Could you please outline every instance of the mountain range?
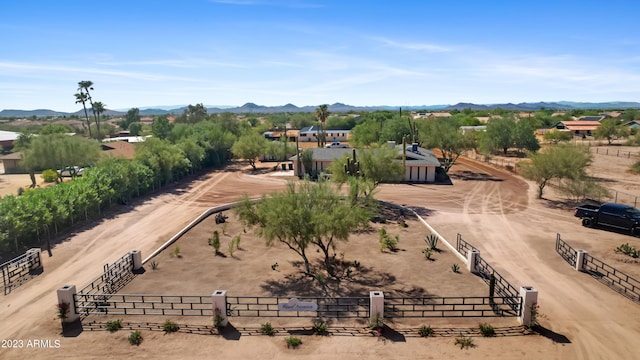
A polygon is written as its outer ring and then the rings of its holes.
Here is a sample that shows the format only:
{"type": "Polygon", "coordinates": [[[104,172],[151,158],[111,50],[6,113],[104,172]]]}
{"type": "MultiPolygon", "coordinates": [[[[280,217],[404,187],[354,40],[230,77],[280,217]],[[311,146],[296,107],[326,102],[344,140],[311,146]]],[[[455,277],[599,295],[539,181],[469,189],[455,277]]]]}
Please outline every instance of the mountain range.
{"type": "MultiPolygon", "coordinates": [[[[468,108],[472,110],[491,110],[497,108],[516,111],[533,111],[543,109],[562,110],[567,111],[579,109],[613,110],[636,109],[640,108],[640,102],[603,102],[599,103],[559,101],[554,102],[487,104],[460,103],[452,105],[394,106],[354,106],[341,103],[335,103],[328,106],[329,112],[338,113],[366,111],[370,112],[384,110],[396,111],[400,108],[411,111],[421,110],[428,111],[440,111],[463,110],[468,108]]],[[[239,107],[217,106],[206,106],[208,114],[213,114],[226,112],[237,113],[287,113],[314,112],[317,106],[307,106],[299,107],[290,103],[282,106],[264,106],[253,103],[247,103],[239,107]]],[[[62,112],[46,109],[28,110],[19,110],[5,109],[0,112],[0,117],[11,118],[43,117],[84,116],[84,110],[80,109],[74,113],[62,112]]],[[[140,115],[145,116],[171,114],[177,115],[183,113],[186,106],[177,107],[172,109],[166,106],[157,106],[150,108],[140,108],[140,115]]],[[[103,114],[113,116],[124,116],[127,111],[108,110],[103,114]]]]}

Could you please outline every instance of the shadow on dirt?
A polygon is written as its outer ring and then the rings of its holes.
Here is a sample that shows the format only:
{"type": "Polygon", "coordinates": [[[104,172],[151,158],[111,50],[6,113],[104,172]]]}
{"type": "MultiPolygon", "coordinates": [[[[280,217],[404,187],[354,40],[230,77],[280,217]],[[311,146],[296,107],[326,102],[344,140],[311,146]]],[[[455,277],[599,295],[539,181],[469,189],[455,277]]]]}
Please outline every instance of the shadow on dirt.
{"type": "Polygon", "coordinates": [[[535,325],[530,329],[532,330],[536,333],[540,335],[553,341],[554,343],[567,344],[571,343],[571,341],[564,335],[555,332],[540,325],[535,325]]]}
{"type": "Polygon", "coordinates": [[[474,172],[467,170],[463,170],[461,171],[457,171],[453,173],[449,174],[449,177],[453,179],[467,181],[495,181],[500,182],[505,180],[486,173],[482,173],[474,172]]]}

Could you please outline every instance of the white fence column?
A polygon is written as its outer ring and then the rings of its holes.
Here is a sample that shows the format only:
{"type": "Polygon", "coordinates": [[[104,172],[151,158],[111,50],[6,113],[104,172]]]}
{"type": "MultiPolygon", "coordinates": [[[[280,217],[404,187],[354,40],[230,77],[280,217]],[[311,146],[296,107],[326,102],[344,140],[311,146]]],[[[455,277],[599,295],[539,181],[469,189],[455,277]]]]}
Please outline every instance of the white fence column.
{"type": "Polygon", "coordinates": [[[76,321],[79,319],[79,315],[76,310],[74,298],[76,291],[75,285],[65,285],[57,290],[58,306],[68,306],[68,310],[66,314],[66,317],[61,319],[63,323],[71,323],[76,321]]]}
{"type": "Polygon", "coordinates": [[[522,305],[520,318],[520,322],[522,325],[529,326],[536,325],[532,322],[535,320],[532,315],[532,312],[536,311],[535,306],[537,305],[538,295],[538,291],[534,288],[530,286],[522,286],[520,289],[520,295],[522,298],[522,305]]]}
{"type": "Polygon", "coordinates": [[[584,269],[584,265],[583,267],[585,256],[588,255],[588,252],[582,249],[577,249],[576,252],[576,259],[575,270],[579,271],[583,271],[584,269]]]}
{"type": "Polygon", "coordinates": [[[142,260],[141,251],[139,250],[133,250],[131,252],[133,268],[132,269],[133,271],[137,271],[141,269],[142,267],[142,260]]]}
{"type": "Polygon", "coordinates": [[[28,257],[29,257],[28,261],[29,261],[31,265],[30,270],[31,271],[41,270],[43,266],[42,267],[41,250],[38,248],[32,248],[28,250],[27,251],[28,257]],[[36,261],[33,260],[37,258],[40,260],[36,261]]]}
{"type": "Polygon", "coordinates": [[[467,267],[469,272],[471,273],[475,273],[476,271],[476,260],[479,256],[480,258],[480,252],[477,250],[473,249],[468,251],[467,256],[467,267]]]}
{"type": "Polygon", "coordinates": [[[378,323],[378,325],[382,325],[384,317],[384,295],[382,291],[370,291],[370,324],[378,323]]]}
{"type": "Polygon", "coordinates": [[[227,312],[227,300],[226,298],[227,294],[227,290],[216,290],[212,295],[212,302],[214,318],[214,323],[216,315],[221,317],[220,325],[225,327],[228,323],[227,312]]]}

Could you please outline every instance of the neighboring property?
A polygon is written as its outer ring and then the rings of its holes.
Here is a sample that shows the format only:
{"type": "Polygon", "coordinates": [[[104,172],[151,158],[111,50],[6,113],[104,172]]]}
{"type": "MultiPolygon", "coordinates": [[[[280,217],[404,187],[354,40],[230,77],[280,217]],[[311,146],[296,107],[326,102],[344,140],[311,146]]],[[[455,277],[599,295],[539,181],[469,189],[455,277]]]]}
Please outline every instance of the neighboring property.
{"type": "Polygon", "coordinates": [[[595,121],[599,122],[606,118],[604,117],[606,116],[581,116],[576,119],[576,121],[595,121]]]}
{"type": "Polygon", "coordinates": [[[432,112],[420,113],[412,112],[412,116],[414,119],[427,118],[433,118],[431,119],[438,118],[451,118],[452,114],[448,112],[432,112]]]}
{"type": "MultiPolygon", "coordinates": [[[[300,142],[313,142],[317,141],[317,137],[321,130],[320,127],[314,126],[302,128],[299,132],[298,138],[300,142]]],[[[350,130],[336,130],[326,129],[326,142],[341,141],[347,141],[350,134],[350,130]]]]}
{"type": "Polygon", "coordinates": [[[622,124],[622,126],[633,129],[640,129],[640,120],[633,120],[622,124]]]}
{"type": "Polygon", "coordinates": [[[123,141],[109,141],[111,142],[102,143],[101,146],[104,154],[111,157],[129,159],[133,159],[135,156],[135,147],[134,143],[123,141]]]}
{"type": "Polygon", "coordinates": [[[13,147],[13,142],[19,138],[20,134],[21,133],[0,130],[0,151],[2,147],[3,148],[9,148],[13,147]]]}
{"type": "Polygon", "coordinates": [[[602,124],[598,121],[577,120],[579,121],[562,121],[557,123],[552,127],[561,131],[567,131],[571,132],[575,136],[592,136],[593,132],[602,124]]]}
{"type": "Polygon", "coordinates": [[[103,139],[102,143],[107,143],[115,141],[122,141],[132,143],[143,142],[148,138],[152,136],[153,135],[148,135],[146,136],[125,136],[115,137],[103,139]]]}
{"type": "MultiPolygon", "coordinates": [[[[431,183],[435,182],[436,172],[436,168],[441,166],[440,162],[431,150],[421,148],[416,144],[407,146],[406,152],[405,171],[404,182],[414,182],[431,183]]],[[[342,148],[312,148],[313,154],[313,163],[312,173],[318,174],[328,169],[333,161],[340,159],[346,154],[352,154],[354,149],[342,148]]],[[[305,174],[304,165],[297,160],[297,154],[288,159],[293,162],[294,174],[305,174]],[[298,170],[298,162],[301,168],[298,170]]],[[[398,153],[397,161],[402,161],[402,145],[396,145],[391,141],[389,145],[397,149],[398,153]]],[[[375,151],[375,149],[355,149],[357,155],[365,151],[375,151]]]]}
{"type": "Polygon", "coordinates": [[[272,130],[264,132],[263,135],[265,138],[271,141],[276,141],[280,140],[282,136],[284,136],[286,131],[287,141],[291,142],[295,142],[297,137],[299,136],[299,130],[297,129],[288,129],[285,131],[283,130],[272,130]]]}
{"type": "Polygon", "coordinates": [[[478,131],[486,131],[487,126],[485,125],[482,125],[478,126],[460,126],[460,129],[463,134],[466,134],[467,132],[478,131]]]}
{"type": "Polygon", "coordinates": [[[0,156],[0,160],[3,164],[5,174],[18,173],[25,173],[25,170],[21,167],[22,155],[20,151],[15,153],[11,153],[7,155],[0,156]]]}

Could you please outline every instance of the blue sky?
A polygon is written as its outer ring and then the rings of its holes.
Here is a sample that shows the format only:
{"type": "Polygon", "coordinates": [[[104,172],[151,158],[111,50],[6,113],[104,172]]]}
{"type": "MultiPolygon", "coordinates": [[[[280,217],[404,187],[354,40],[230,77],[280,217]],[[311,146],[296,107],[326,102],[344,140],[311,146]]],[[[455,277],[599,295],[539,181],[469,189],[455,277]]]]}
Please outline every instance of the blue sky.
{"type": "Polygon", "coordinates": [[[104,102],[110,109],[203,103],[207,105],[241,105],[248,102],[271,106],[292,103],[299,106],[339,102],[355,105],[426,105],[464,102],[485,103],[555,101],[640,101],[640,26],[637,21],[640,8],[639,1],[486,1],[238,0],[165,0],[91,1],[1,0],[0,11],[0,109],[48,109],[76,112],[80,107],[73,102],[78,80],[94,81],[94,99],[104,102]]]}

